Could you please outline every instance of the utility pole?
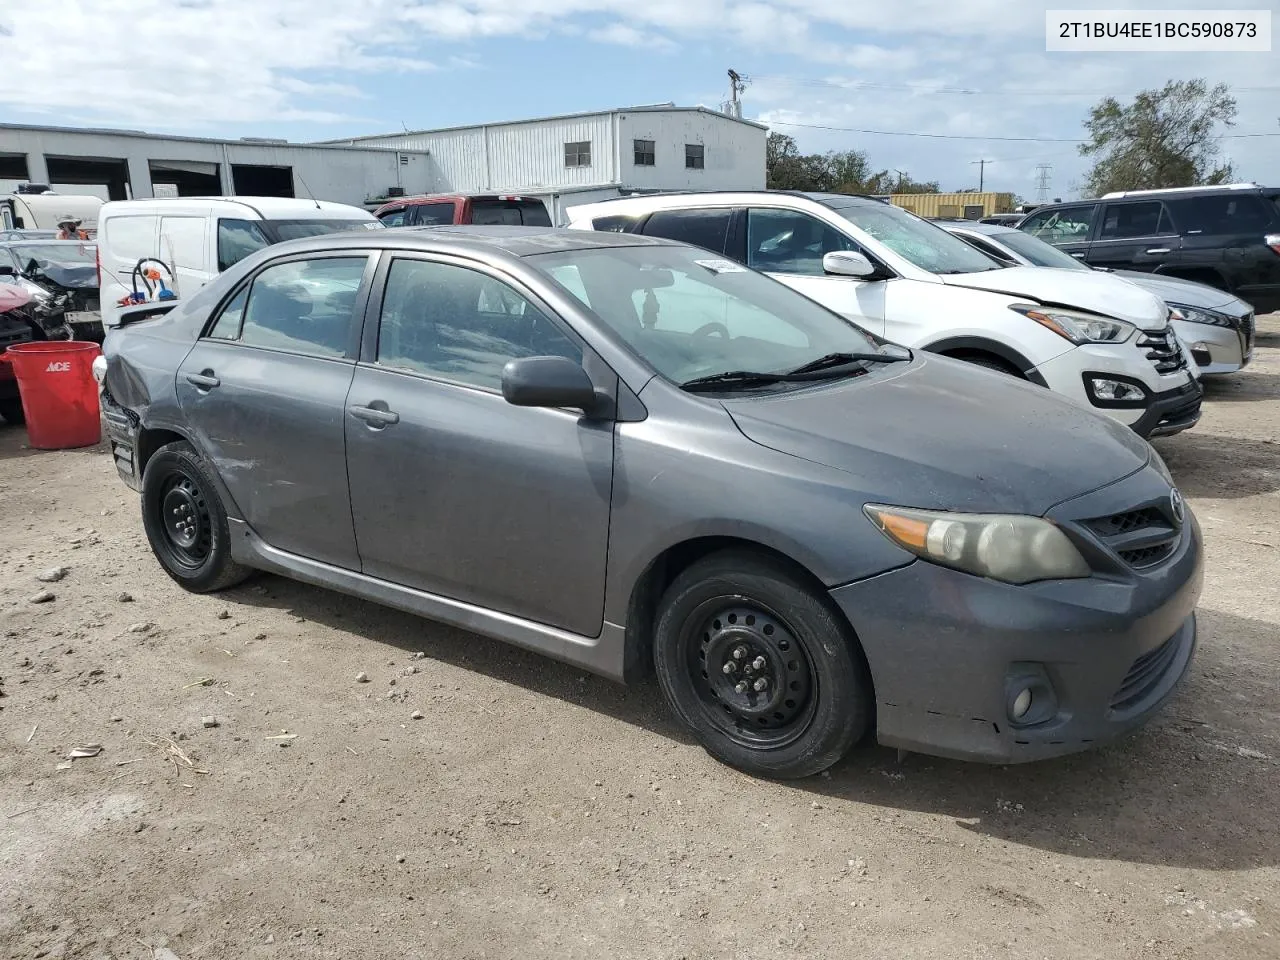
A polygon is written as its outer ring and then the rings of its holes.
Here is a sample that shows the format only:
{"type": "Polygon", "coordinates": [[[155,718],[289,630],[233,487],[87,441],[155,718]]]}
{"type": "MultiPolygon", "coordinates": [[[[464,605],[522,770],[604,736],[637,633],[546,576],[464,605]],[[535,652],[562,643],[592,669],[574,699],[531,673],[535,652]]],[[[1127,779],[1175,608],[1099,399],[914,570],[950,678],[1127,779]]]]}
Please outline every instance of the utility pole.
{"type": "Polygon", "coordinates": [[[727,72],[731,85],[731,98],[729,104],[729,114],[738,119],[742,119],[742,107],[740,97],[746,86],[746,80],[731,67],[727,72]]]}
{"type": "Polygon", "coordinates": [[[975,164],[979,165],[980,171],[980,176],[978,192],[980,193],[984,191],[984,187],[985,181],[984,177],[986,164],[994,162],[993,160],[985,159],[979,159],[981,160],[971,161],[971,165],[975,164]]]}
{"type": "Polygon", "coordinates": [[[1039,203],[1048,203],[1050,194],[1050,175],[1053,168],[1051,164],[1043,163],[1036,166],[1037,178],[1037,199],[1039,203]]]}

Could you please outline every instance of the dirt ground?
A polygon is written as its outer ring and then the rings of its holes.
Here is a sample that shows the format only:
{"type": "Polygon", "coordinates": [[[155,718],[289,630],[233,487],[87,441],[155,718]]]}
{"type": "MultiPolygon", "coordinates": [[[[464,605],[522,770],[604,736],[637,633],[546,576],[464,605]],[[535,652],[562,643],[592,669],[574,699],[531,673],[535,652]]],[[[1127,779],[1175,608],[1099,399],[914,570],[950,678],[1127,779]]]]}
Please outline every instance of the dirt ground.
{"type": "Polygon", "coordinates": [[[145,544],[135,495],[119,482],[104,448],[48,454],[27,449],[24,430],[0,427],[0,957],[103,958],[222,958],[847,958],[1280,958],[1280,315],[1262,320],[1257,359],[1244,373],[1209,385],[1204,419],[1192,432],[1157,442],[1207,532],[1207,581],[1200,609],[1201,646],[1187,683],[1166,710],[1135,737],[1082,756],[1019,767],[982,767],[861,747],[828,775],[789,785],[757,781],[712,762],[672,720],[652,682],[631,690],[477,636],[265,575],[220,596],[187,596],[162,574],[145,544]],[[65,760],[75,746],[102,744],[98,757],[65,760]],[[65,565],[66,578],[45,585],[36,574],[65,565]]]}

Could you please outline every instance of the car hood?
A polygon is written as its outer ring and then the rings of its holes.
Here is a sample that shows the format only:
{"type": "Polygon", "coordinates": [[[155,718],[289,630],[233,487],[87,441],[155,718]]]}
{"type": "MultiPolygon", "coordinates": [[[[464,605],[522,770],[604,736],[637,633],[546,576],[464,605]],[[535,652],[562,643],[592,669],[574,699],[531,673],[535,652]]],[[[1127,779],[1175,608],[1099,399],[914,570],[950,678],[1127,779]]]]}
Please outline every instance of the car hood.
{"type": "Polygon", "coordinates": [[[1149,460],[1149,446],[1125,427],[1049,390],[948,358],[919,353],[911,366],[788,393],[722,400],[722,404],[746,437],[762,446],[849,473],[857,479],[851,486],[870,500],[929,509],[1042,515],[1056,504],[1114,482],[1142,468],[1149,460]]]}
{"type": "Polygon", "coordinates": [[[1167,324],[1167,310],[1162,300],[1146,291],[1111,274],[1030,266],[1015,266],[986,272],[938,276],[944,283],[1011,295],[1042,304],[1079,309],[1127,321],[1144,330],[1163,329],[1167,324]]]}
{"type": "Polygon", "coordinates": [[[1223,312],[1233,316],[1242,316],[1252,311],[1251,305],[1229,293],[1199,282],[1135,271],[1115,271],[1112,275],[1139,286],[1168,303],[1175,303],[1223,312]]]}

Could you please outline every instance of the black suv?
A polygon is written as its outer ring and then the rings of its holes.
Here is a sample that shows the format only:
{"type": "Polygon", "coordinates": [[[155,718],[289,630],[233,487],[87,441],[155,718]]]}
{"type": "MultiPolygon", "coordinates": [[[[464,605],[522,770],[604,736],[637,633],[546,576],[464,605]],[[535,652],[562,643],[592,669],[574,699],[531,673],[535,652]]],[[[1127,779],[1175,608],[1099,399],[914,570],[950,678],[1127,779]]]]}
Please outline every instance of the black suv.
{"type": "Polygon", "coordinates": [[[1280,309],[1280,190],[1246,183],[1225,186],[1136,191],[1107,194],[1097,200],[1047,205],[1036,209],[1018,224],[1018,228],[1033,234],[1095,267],[1151,272],[1205,283],[1231,293],[1251,303],[1259,314],[1280,309]]]}

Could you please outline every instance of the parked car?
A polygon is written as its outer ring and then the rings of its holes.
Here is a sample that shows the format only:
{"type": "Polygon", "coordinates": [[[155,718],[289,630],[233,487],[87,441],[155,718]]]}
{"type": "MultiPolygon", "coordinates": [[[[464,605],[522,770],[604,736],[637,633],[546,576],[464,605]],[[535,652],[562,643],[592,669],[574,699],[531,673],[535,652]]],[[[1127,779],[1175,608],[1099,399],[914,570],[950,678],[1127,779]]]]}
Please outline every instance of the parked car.
{"type": "Polygon", "coordinates": [[[1026,215],[1022,213],[999,213],[980,218],[977,222],[985,224],[1015,225],[1018,222],[1026,215]]]}
{"type": "Polygon", "coordinates": [[[552,221],[543,201],[537,198],[512,195],[433,194],[398,198],[382,205],[373,212],[387,227],[455,225],[520,225],[534,227],[551,227],[552,221]]]}
{"type": "Polygon", "coordinates": [[[1040,206],[1017,226],[1092,266],[1154,273],[1204,283],[1230,293],[1250,303],[1258,314],[1280,310],[1280,189],[1247,184],[1110,193],[1097,200],[1040,206]]]}
{"type": "Polygon", "coordinates": [[[997,369],[1067,395],[1126,424],[1143,437],[1170,435],[1192,426],[1199,420],[1202,392],[1169,325],[1167,308],[1157,298],[1116,278],[1027,267],[1008,268],[915,214],[870,198],[827,194],[755,192],[653,195],[606,201],[569,209],[570,227],[630,232],[690,242],[767,273],[885,339],[997,369]]]}
{"type": "Polygon", "coordinates": [[[270,197],[152,198],[104,204],[99,216],[98,237],[102,314],[105,327],[116,325],[123,300],[139,294],[147,296],[148,286],[141,263],[160,275],[149,291],[156,294],[158,284],[179,296],[189,296],[222,271],[252,253],[276,242],[349,229],[382,227],[370,213],[358,207],[322,201],[270,197]]]}
{"type": "Polygon", "coordinates": [[[36,327],[33,333],[36,339],[86,339],[101,342],[103,331],[100,313],[95,243],[63,240],[38,240],[0,241],[0,280],[8,280],[24,288],[32,298],[31,318],[36,327]]]}
{"type": "Polygon", "coordinates": [[[1202,560],[1201,533],[1156,452],[1127,429],[1051,392],[944,357],[881,344],[845,319],[769,278],[702,249],[632,235],[460,227],[319,237],[258,251],[182,302],[131,308],[147,318],[107,332],[101,398],[119,473],[140,494],[143,526],[161,567],[188,591],[225,589],[259,568],[351,593],[524,646],[620,681],[654,670],[668,703],[714,756],[756,774],[797,778],[832,765],[873,727],[882,744],[954,757],[1011,763],[1081,750],[1139,726],[1172,694],[1192,659],[1202,560]]]}
{"type": "Polygon", "coordinates": [[[31,295],[25,288],[17,284],[0,282],[0,419],[10,424],[21,424],[24,419],[22,406],[17,382],[11,366],[5,362],[3,355],[11,345],[32,341],[34,321],[30,313],[31,295]]]}
{"type": "Polygon", "coordinates": [[[939,223],[945,229],[987,254],[1012,265],[1029,265],[1081,271],[1101,269],[1141,287],[1165,301],[1171,311],[1172,325],[1179,338],[1188,348],[1201,374],[1210,375],[1232,373],[1247,365],[1252,356],[1256,317],[1250,304],[1237,297],[1205,284],[1162,275],[1132,271],[1112,271],[1107,268],[1092,268],[1055,247],[1028,233],[1007,227],[953,220],[939,223]]]}

